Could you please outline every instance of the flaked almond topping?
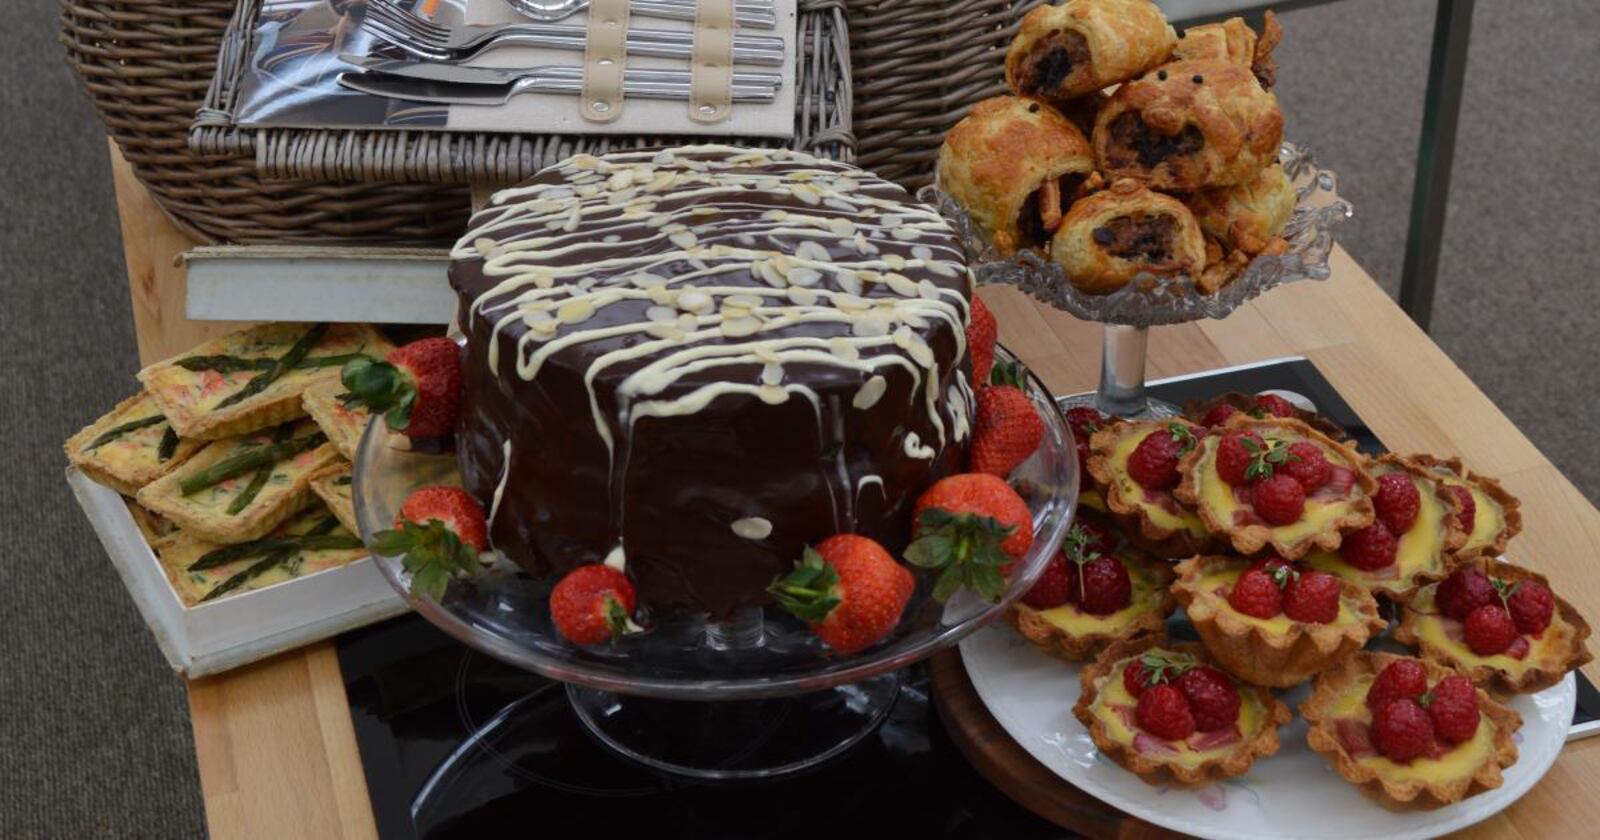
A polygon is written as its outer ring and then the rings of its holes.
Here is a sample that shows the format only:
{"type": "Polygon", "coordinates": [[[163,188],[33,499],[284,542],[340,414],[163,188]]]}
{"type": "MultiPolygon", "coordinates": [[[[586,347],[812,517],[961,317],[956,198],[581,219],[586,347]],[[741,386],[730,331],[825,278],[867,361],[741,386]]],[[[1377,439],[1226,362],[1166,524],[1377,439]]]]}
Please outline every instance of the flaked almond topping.
{"type": "Polygon", "coordinates": [[[719,211],[715,208],[702,206],[698,206],[691,209],[691,215],[702,217],[716,215],[719,211]]]}
{"type": "Polygon", "coordinates": [[[669,165],[675,162],[676,158],[674,154],[669,150],[664,150],[659,152],[651,159],[652,163],[659,165],[669,165]]]}
{"type": "Polygon", "coordinates": [[[820,282],[822,278],[821,272],[813,268],[805,267],[795,267],[788,272],[787,279],[790,284],[802,286],[813,286],[820,282]]]}
{"type": "Polygon", "coordinates": [[[862,410],[868,410],[878,403],[886,391],[887,387],[886,379],[880,375],[874,375],[867,380],[858,390],[851,401],[854,408],[862,410]]]}
{"type": "Polygon", "coordinates": [[[742,538],[750,540],[762,540],[767,538],[771,533],[773,529],[772,523],[764,518],[756,517],[747,517],[732,522],[730,526],[734,534],[742,538]]]}
{"type": "Polygon", "coordinates": [[[883,261],[891,270],[900,271],[906,268],[907,262],[904,257],[891,253],[883,256],[883,261]]]}
{"type": "Polygon", "coordinates": [[[679,222],[672,222],[662,226],[662,232],[669,235],[675,233],[683,232],[689,230],[688,226],[679,222]]]}
{"type": "Polygon", "coordinates": [[[606,199],[608,206],[618,206],[626,204],[634,199],[637,195],[637,190],[631,188],[610,194],[606,199]]]}
{"type": "Polygon", "coordinates": [[[678,316],[677,323],[677,327],[685,333],[689,333],[695,331],[699,326],[697,317],[693,314],[685,313],[678,316]]]}
{"type": "Polygon", "coordinates": [[[686,331],[670,324],[663,324],[651,323],[644,329],[648,334],[656,338],[675,341],[683,341],[687,336],[686,331]]]}
{"type": "Polygon", "coordinates": [[[600,190],[599,186],[595,184],[583,184],[576,188],[577,195],[583,198],[591,198],[599,194],[600,190]]]}
{"type": "Polygon", "coordinates": [[[595,308],[592,302],[587,298],[578,298],[563,303],[557,311],[557,317],[562,323],[571,324],[579,323],[593,316],[595,308]]]}
{"type": "Polygon", "coordinates": [[[903,275],[896,273],[885,274],[886,283],[892,291],[903,297],[917,297],[919,293],[918,285],[903,275]]]}
{"type": "Polygon", "coordinates": [[[648,228],[660,228],[664,226],[669,222],[671,217],[665,214],[656,214],[645,220],[644,224],[648,228]]]}
{"type": "Polygon", "coordinates": [[[692,231],[684,230],[670,235],[669,240],[672,244],[686,251],[693,248],[697,244],[698,240],[696,236],[692,231]]]}
{"type": "Polygon", "coordinates": [[[757,395],[762,401],[774,405],[778,405],[788,400],[789,394],[787,390],[780,386],[760,386],[757,390],[757,395]]]}
{"type": "Polygon", "coordinates": [[[784,375],[784,370],[780,364],[773,362],[769,362],[763,366],[760,379],[763,385],[778,385],[783,381],[784,375]]]}
{"type": "Polygon", "coordinates": [[[828,220],[828,229],[838,236],[847,238],[855,236],[857,230],[854,222],[846,218],[840,217],[834,217],[828,220]]]}
{"type": "Polygon", "coordinates": [[[498,247],[498,243],[493,239],[489,237],[479,237],[474,242],[474,246],[480,255],[487,257],[498,247]]]}
{"type": "Polygon", "coordinates": [[[798,286],[791,286],[787,291],[788,298],[794,303],[801,306],[812,306],[817,303],[819,296],[815,290],[798,286]]]}
{"type": "Polygon", "coordinates": [[[764,213],[762,218],[773,221],[784,221],[788,219],[790,215],[787,211],[779,209],[774,209],[764,213]]]}
{"type": "Polygon", "coordinates": [[[751,348],[751,353],[759,360],[768,364],[778,364],[780,361],[780,357],[777,352],[770,347],[763,344],[758,344],[751,348]]]}
{"type": "Polygon", "coordinates": [[[868,311],[871,307],[871,303],[863,298],[851,293],[840,293],[834,295],[832,299],[835,306],[842,311],[859,313],[868,311]]]}
{"type": "Polygon", "coordinates": [[[927,263],[926,268],[936,274],[946,277],[959,277],[961,274],[961,268],[956,264],[946,262],[934,261],[927,263]]]}
{"type": "Polygon", "coordinates": [[[921,231],[910,227],[898,227],[891,230],[891,235],[894,239],[902,241],[908,241],[915,240],[921,237],[921,231]]]}
{"type": "Polygon", "coordinates": [[[801,183],[796,183],[789,190],[805,204],[815,206],[821,203],[823,196],[820,190],[809,184],[801,183]]]}
{"type": "Polygon", "coordinates": [[[679,313],[674,307],[657,305],[648,307],[646,311],[646,317],[649,321],[659,323],[670,323],[676,321],[679,313]]]}
{"type": "Polygon", "coordinates": [[[596,156],[588,154],[581,153],[572,157],[570,161],[570,165],[575,168],[581,170],[592,170],[600,167],[601,161],[596,156]]]}
{"type": "Polygon", "coordinates": [[[676,304],[680,309],[698,314],[705,314],[714,310],[715,304],[711,296],[705,292],[694,289],[682,291],[677,296],[676,304]]]}
{"type": "Polygon", "coordinates": [[[860,349],[846,337],[838,336],[828,339],[828,346],[831,353],[835,356],[846,361],[855,361],[860,359],[860,349]]]}
{"type": "Polygon", "coordinates": [[[912,360],[920,366],[926,368],[931,368],[935,362],[934,354],[925,341],[918,336],[913,335],[906,349],[912,360]]]}
{"type": "Polygon", "coordinates": [[[788,284],[788,279],[775,265],[772,260],[760,260],[753,264],[753,272],[759,275],[763,281],[774,288],[785,288],[788,284]]]}
{"type": "Polygon", "coordinates": [[[926,245],[919,245],[912,247],[912,254],[914,258],[921,260],[928,260],[932,258],[934,253],[932,249],[926,245]]]}
{"type": "Polygon", "coordinates": [[[859,337],[868,338],[873,338],[885,336],[889,334],[891,326],[890,320],[877,313],[855,319],[852,323],[852,334],[859,337]]]}
{"type": "Polygon", "coordinates": [[[613,191],[619,191],[624,190],[633,185],[635,176],[634,170],[630,169],[622,169],[612,174],[607,183],[608,188],[613,191]]]}
{"type": "Polygon", "coordinates": [[[841,290],[851,295],[860,295],[864,289],[863,283],[860,275],[852,269],[840,269],[836,274],[836,279],[841,290]]]}
{"type": "Polygon", "coordinates": [[[659,305],[676,305],[678,294],[676,290],[664,285],[656,285],[648,288],[647,294],[651,301],[659,305]]]}
{"type": "Polygon", "coordinates": [[[800,242],[795,248],[794,256],[800,259],[826,263],[831,260],[831,254],[825,246],[813,240],[808,239],[800,242]]]}
{"type": "Polygon", "coordinates": [[[746,337],[754,334],[761,329],[762,323],[758,318],[746,316],[727,319],[720,324],[719,330],[725,337],[734,338],[746,337]]]}
{"type": "Polygon", "coordinates": [[[930,281],[926,280],[922,280],[917,283],[918,294],[921,298],[932,301],[936,301],[940,299],[941,293],[938,287],[930,281]]]}

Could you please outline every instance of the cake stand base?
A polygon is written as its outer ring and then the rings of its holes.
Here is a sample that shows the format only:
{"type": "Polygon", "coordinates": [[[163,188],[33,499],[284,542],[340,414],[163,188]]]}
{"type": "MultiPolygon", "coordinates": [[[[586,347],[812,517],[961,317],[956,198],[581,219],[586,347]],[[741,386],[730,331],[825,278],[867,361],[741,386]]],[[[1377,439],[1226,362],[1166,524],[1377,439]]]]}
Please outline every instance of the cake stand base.
{"type": "Polygon", "coordinates": [[[580,720],[600,742],[619,753],[650,768],[703,779],[760,779],[808,769],[839,755],[873,731],[887,715],[899,694],[900,673],[892,672],[818,692],[768,699],[714,702],[666,700],[620,694],[568,684],[567,694],[580,720]]]}

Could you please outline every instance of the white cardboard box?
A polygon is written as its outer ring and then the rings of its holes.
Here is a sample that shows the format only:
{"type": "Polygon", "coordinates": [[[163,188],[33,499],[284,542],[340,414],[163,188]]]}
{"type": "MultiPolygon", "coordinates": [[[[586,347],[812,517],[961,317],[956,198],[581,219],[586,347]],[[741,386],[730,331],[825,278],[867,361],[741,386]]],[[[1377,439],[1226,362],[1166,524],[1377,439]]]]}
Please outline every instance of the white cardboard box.
{"type": "Polygon", "coordinates": [[[68,483],[168,661],[177,672],[191,678],[221,672],[408,611],[410,607],[382,575],[370,558],[193,607],[184,607],[120,495],[70,467],[65,471],[68,483]]]}

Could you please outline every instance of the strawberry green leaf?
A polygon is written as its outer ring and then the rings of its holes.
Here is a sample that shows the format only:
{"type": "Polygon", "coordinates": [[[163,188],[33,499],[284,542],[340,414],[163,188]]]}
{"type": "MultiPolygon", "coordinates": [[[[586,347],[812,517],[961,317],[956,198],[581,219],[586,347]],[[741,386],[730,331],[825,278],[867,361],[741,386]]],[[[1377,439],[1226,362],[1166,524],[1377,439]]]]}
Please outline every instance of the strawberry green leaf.
{"type": "Polygon", "coordinates": [[[775,579],[768,589],[781,608],[804,621],[812,623],[823,621],[841,601],[837,593],[839,578],[836,570],[825,562],[819,553],[808,546],[804,551],[802,559],[790,573],[775,579]]]}
{"type": "Polygon", "coordinates": [[[629,616],[622,603],[614,595],[607,594],[604,598],[602,607],[607,625],[611,631],[613,639],[620,638],[628,632],[629,616]]]}
{"type": "Polygon", "coordinates": [[[1000,547],[1013,529],[992,518],[969,514],[953,514],[945,510],[930,508],[920,516],[917,539],[905,551],[906,561],[921,568],[943,570],[934,591],[935,600],[944,601],[958,588],[966,586],[991,601],[997,600],[1004,589],[1004,580],[999,570],[1013,561],[1000,547]],[[992,575],[984,573],[983,568],[992,571],[992,575]]]}
{"type": "Polygon", "coordinates": [[[936,581],[932,593],[935,600],[942,602],[946,601],[956,593],[965,583],[960,567],[952,565],[945,568],[936,581]]]}

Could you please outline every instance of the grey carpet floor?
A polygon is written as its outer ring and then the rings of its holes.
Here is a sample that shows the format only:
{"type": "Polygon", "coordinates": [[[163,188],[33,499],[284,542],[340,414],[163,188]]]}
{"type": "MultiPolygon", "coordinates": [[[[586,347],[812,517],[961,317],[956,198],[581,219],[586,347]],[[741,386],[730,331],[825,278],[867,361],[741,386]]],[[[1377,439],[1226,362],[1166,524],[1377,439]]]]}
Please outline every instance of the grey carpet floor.
{"type": "MultiPolygon", "coordinates": [[[[204,832],[183,689],[171,675],[63,483],[60,441],[134,388],[135,346],[101,129],[60,60],[53,3],[18,3],[0,36],[0,145],[5,215],[0,235],[0,403],[14,454],[0,488],[0,532],[6,536],[7,585],[0,586],[0,624],[8,644],[0,679],[0,837],[191,837],[204,832]]],[[[1600,114],[1586,71],[1600,26],[1581,0],[1485,0],[1478,4],[1433,333],[1443,347],[1592,500],[1600,500],[1600,455],[1585,421],[1600,382],[1593,357],[1600,344],[1600,293],[1592,227],[1600,212],[1600,170],[1591,160],[1600,114]]],[[[1432,0],[1350,0],[1287,14],[1281,93],[1291,136],[1316,146],[1358,209],[1341,240],[1388,289],[1398,285],[1432,21],[1432,0]]]]}

